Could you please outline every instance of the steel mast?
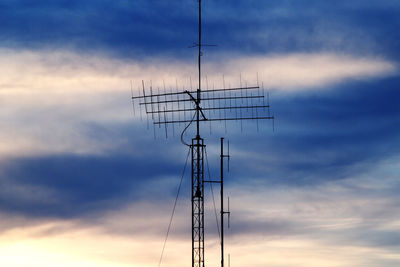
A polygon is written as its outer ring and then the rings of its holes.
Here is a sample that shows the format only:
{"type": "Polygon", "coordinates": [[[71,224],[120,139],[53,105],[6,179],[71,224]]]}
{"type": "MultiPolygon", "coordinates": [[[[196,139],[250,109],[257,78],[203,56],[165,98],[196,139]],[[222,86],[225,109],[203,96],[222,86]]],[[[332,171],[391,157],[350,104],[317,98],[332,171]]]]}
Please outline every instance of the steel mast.
{"type": "Polygon", "coordinates": [[[197,97],[195,102],[196,108],[196,137],[192,139],[192,143],[191,147],[192,153],[192,173],[191,177],[192,183],[191,193],[192,213],[192,267],[204,267],[204,141],[200,136],[200,114],[201,110],[200,106],[201,98],[201,58],[202,54],[201,50],[202,44],[202,35],[201,28],[202,24],[201,9],[201,0],[198,0],[198,20],[199,18],[198,27],[198,82],[197,97]]]}

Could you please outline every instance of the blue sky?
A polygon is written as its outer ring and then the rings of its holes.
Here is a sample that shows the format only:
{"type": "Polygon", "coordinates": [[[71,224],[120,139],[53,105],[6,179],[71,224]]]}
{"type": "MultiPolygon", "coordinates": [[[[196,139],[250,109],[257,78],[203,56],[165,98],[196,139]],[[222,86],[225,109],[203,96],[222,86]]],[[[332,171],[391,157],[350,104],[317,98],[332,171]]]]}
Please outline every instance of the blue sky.
{"type": "MultiPolygon", "coordinates": [[[[0,138],[0,260],[7,266],[69,266],[153,266],[157,264],[186,153],[178,134],[165,141],[162,131],[157,131],[157,140],[137,113],[133,114],[130,100],[131,80],[135,93],[143,80],[159,88],[165,82],[170,89],[187,88],[196,76],[196,50],[187,48],[197,40],[197,1],[52,1],[4,0],[0,5],[0,99],[1,107],[0,138]],[[27,251],[25,260],[18,257],[20,250],[27,251]]],[[[226,186],[232,205],[232,227],[228,234],[227,248],[232,255],[232,266],[332,266],[355,267],[400,266],[399,170],[400,108],[399,101],[400,3],[393,1],[230,1],[204,0],[204,41],[218,46],[206,48],[204,56],[204,73],[212,85],[221,86],[223,74],[229,85],[238,85],[240,74],[249,85],[256,82],[256,72],[270,93],[272,110],[276,117],[274,133],[269,122],[257,133],[255,124],[246,124],[243,132],[233,123],[227,134],[218,123],[210,135],[206,124],[204,130],[212,173],[218,174],[218,142],[220,135],[230,139],[232,159],[226,186]]],[[[186,266],[190,258],[176,251],[190,251],[189,206],[190,179],[186,176],[165,258],[165,266],[186,266]]],[[[209,266],[218,266],[217,236],[213,219],[212,202],[208,201],[207,229],[209,266]]]]}

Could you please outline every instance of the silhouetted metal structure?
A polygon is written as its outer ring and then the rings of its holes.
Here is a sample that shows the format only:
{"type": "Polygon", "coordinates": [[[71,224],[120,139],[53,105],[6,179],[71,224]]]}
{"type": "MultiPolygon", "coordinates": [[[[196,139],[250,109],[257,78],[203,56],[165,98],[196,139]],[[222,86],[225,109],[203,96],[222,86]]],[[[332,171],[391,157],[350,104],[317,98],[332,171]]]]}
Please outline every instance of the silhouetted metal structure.
{"type": "Polygon", "coordinates": [[[141,113],[144,107],[148,127],[151,119],[154,129],[163,127],[167,138],[171,126],[174,133],[176,125],[185,125],[181,135],[182,142],[191,148],[191,195],[192,217],[192,267],[205,267],[204,240],[204,186],[205,182],[219,183],[221,187],[220,195],[221,199],[220,217],[221,223],[221,266],[224,267],[224,215],[230,215],[230,211],[224,211],[223,178],[223,166],[224,158],[229,158],[229,154],[225,155],[223,151],[223,138],[221,138],[221,174],[219,181],[204,181],[204,166],[205,148],[204,139],[200,136],[201,124],[207,123],[211,124],[218,121],[224,122],[225,130],[227,121],[240,121],[242,129],[242,121],[250,120],[257,121],[257,130],[259,120],[273,120],[274,116],[270,116],[268,98],[266,104],[264,90],[257,85],[251,86],[242,86],[241,79],[239,87],[225,88],[202,89],[202,70],[201,65],[202,47],[207,45],[202,43],[202,2],[198,0],[198,42],[193,46],[198,48],[198,90],[179,90],[167,92],[164,85],[164,93],[154,93],[152,85],[147,89],[143,80],[141,91],[138,96],[132,96],[133,103],[139,105],[141,113]],[[184,141],[184,132],[195,122],[195,135],[189,144],[184,141]]]}

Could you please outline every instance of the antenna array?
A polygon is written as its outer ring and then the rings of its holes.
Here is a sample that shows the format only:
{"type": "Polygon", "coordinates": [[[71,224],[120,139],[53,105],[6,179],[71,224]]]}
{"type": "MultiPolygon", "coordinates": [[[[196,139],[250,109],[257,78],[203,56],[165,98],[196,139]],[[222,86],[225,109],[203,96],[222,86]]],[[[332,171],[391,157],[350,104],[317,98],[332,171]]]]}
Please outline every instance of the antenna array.
{"type": "MultiPolygon", "coordinates": [[[[228,121],[239,121],[243,130],[243,121],[254,121],[258,124],[262,120],[275,120],[270,114],[268,97],[265,97],[264,89],[260,89],[257,77],[257,85],[253,86],[242,85],[241,78],[239,87],[226,87],[223,78],[223,88],[202,89],[202,70],[201,66],[202,46],[208,46],[202,43],[202,39],[201,0],[198,0],[199,21],[198,40],[194,47],[198,47],[198,90],[184,89],[167,92],[164,84],[163,93],[158,88],[156,93],[151,84],[146,88],[145,82],[142,81],[140,93],[136,96],[131,96],[135,111],[135,104],[140,107],[141,113],[145,111],[148,128],[151,120],[155,135],[156,127],[164,128],[166,138],[170,131],[175,132],[175,127],[180,125],[184,126],[181,136],[181,141],[191,149],[191,194],[192,216],[192,267],[205,267],[204,244],[204,183],[204,165],[205,147],[204,140],[200,135],[201,124],[207,123],[211,125],[216,122],[223,122],[226,130],[228,121]],[[183,140],[183,134],[194,122],[196,133],[189,144],[183,140]]],[[[223,220],[224,215],[230,215],[230,211],[225,211],[223,205],[223,159],[228,156],[223,154],[223,138],[221,138],[221,176],[218,182],[221,186],[221,267],[224,267],[223,220]]]]}
{"type": "Polygon", "coordinates": [[[257,85],[253,86],[241,86],[228,88],[208,89],[200,91],[200,102],[197,98],[197,91],[188,89],[184,89],[174,92],[167,92],[164,86],[164,92],[160,93],[159,88],[155,94],[151,85],[146,88],[145,82],[143,81],[139,96],[132,96],[133,103],[134,107],[139,107],[141,117],[146,116],[147,124],[152,126],[155,134],[157,128],[162,128],[167,138],[171,133],[174,135],[177,129],[192,123],[196,121],[196,111],[199,110],[200,116],[199,123],[209,124],[210,132],[214,122],[223,122],[226,133],[227,129],[227,122],[234,121],[239,122],[242,130],[244,121],[250,120],[255,121],[258,129],[260,120],[272,120],[273,122],[274,117],[270,112],[269,98],[264,89],[257,85]]]}

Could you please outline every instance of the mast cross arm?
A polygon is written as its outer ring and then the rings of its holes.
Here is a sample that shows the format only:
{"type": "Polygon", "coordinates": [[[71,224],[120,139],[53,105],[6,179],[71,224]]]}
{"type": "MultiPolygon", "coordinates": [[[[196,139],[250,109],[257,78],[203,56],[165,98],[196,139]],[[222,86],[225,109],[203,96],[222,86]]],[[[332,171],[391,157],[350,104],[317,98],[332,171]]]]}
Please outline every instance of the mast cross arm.
{"type": "Polygon", "coordinates": [[[196,108],[198,108],[200,112],[204,119],[205,120],[207,121],[208,120],[202,110],[202,109],[199,104],[199,101],[192,96],[190,92],[186,90],[185,93],[187,93],[192,100],[196,105],[196,108]]]}
{"type": "Polygon", "coordinates": [[[213,180],[204,180],[204,183],[221,183],[221,181],[213,180]]]}

